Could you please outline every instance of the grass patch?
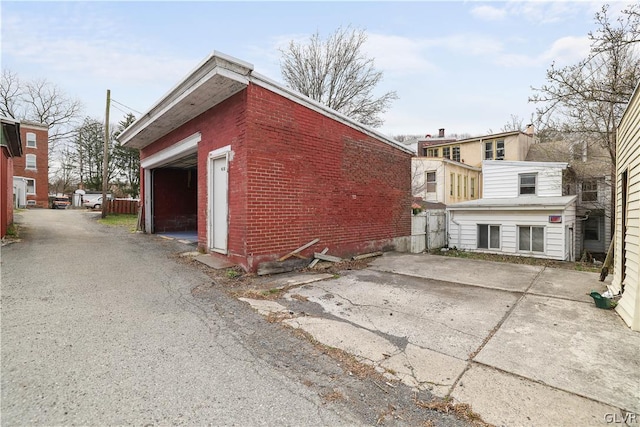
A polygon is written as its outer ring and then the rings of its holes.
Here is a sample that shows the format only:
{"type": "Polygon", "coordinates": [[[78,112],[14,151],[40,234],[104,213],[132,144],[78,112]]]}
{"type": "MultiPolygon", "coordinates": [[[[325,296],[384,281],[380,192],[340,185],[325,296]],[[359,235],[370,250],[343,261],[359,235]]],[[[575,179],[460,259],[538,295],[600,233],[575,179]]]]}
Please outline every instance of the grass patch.
{"type": "Polygon", "coordinates": [[[98,219],[99,223],[109,226],[125,228],[132,232],[136,231],[137,222],[138,218],[137,214],[109,214],[106,218],[102,218],[98,219]]]}
{"type": "Polygon", "coordinates": [[[6,237],[8,238],[15,239],[19,237],[19,231],[18,227],[14,224],[13,223],[8,225],[6,232],[6,237]]]}
{"type": "Polygon", "coordinates": [[[472,259],[519,264],[543,266],[554,268],[560,268],[580,271],[593,272],[600,272],[600,267],[591,262],[578,262],[562,261],[531,257],[510,255],[492,254],[468,251],[451,249],[447,251],[443,251],[438,249],[429,251],[429,254],[466,259],[472,259]]]}

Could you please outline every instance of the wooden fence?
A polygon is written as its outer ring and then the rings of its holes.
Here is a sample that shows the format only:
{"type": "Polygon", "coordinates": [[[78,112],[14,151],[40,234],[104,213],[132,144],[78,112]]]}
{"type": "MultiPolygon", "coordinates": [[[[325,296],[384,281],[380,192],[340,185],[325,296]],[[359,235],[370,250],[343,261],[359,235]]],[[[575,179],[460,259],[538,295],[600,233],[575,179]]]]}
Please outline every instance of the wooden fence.
{"type": "Polygon", "coordinates": [[[106,206],[107,214],[138,214],[138,211],[140,203],[139,200],[123,199],[115,199],[113,200],[108,200],[106,206]]]}

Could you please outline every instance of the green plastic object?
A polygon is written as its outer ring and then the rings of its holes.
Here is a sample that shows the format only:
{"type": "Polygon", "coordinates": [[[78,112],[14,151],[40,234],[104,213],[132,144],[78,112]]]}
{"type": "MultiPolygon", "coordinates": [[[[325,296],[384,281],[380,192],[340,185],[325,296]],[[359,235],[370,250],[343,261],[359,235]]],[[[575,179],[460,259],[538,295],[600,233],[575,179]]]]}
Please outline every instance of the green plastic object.
{"type": "Polygon", "coordinates": [[[614,308],[617,304],[617,302],[612,300],[612,299],[604,297],[599,293],[596,291],[592,291],[589,295],[593,298],[595,303],[596,307],[604,309],[610,309],[614,308]]]}

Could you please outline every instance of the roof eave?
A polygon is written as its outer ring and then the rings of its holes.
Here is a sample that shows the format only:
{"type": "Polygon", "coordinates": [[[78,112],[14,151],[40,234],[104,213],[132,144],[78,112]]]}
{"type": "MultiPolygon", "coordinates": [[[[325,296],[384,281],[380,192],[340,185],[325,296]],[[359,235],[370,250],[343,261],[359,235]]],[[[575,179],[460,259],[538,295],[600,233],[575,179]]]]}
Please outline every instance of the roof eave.
{"type": "Polygon", "coordinates": [[[248,77],[253,69],[253,65],[224,54],[214,51],[182,80],[158,101],[144,114],[121,133],[118,139],[124,146],[141,149],[213,107],[246,87],[249,81],[248,77]]]}

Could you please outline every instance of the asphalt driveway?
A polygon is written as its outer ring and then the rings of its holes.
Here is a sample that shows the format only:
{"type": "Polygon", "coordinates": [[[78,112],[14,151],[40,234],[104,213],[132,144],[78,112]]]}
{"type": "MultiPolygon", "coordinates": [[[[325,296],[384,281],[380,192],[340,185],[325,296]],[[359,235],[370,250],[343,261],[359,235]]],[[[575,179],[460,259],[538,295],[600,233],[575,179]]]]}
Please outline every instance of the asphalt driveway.
{"type": "Polygon", "coordinates": [[[487,421],[496,425],[574,426],[609,425],[613,422],[637,425],[640,420],[640,335],[627,328],[614,311],[598,309],[587,294],[592,290],[603,290],[598,274],[533,266],[460,259],[439,256],[388,254],[373,261],[367,269],[347,271],[336,278],[319,277],[317,282],[292,287],[278,303],[245,300],[264,313],[281,311],[297,313],[283,321],[292,327],[303,329],[325,344],[348,351],[393,379],[398,379],[416,389],[427,389],[440,396],[467,403],[487,421]]]}

